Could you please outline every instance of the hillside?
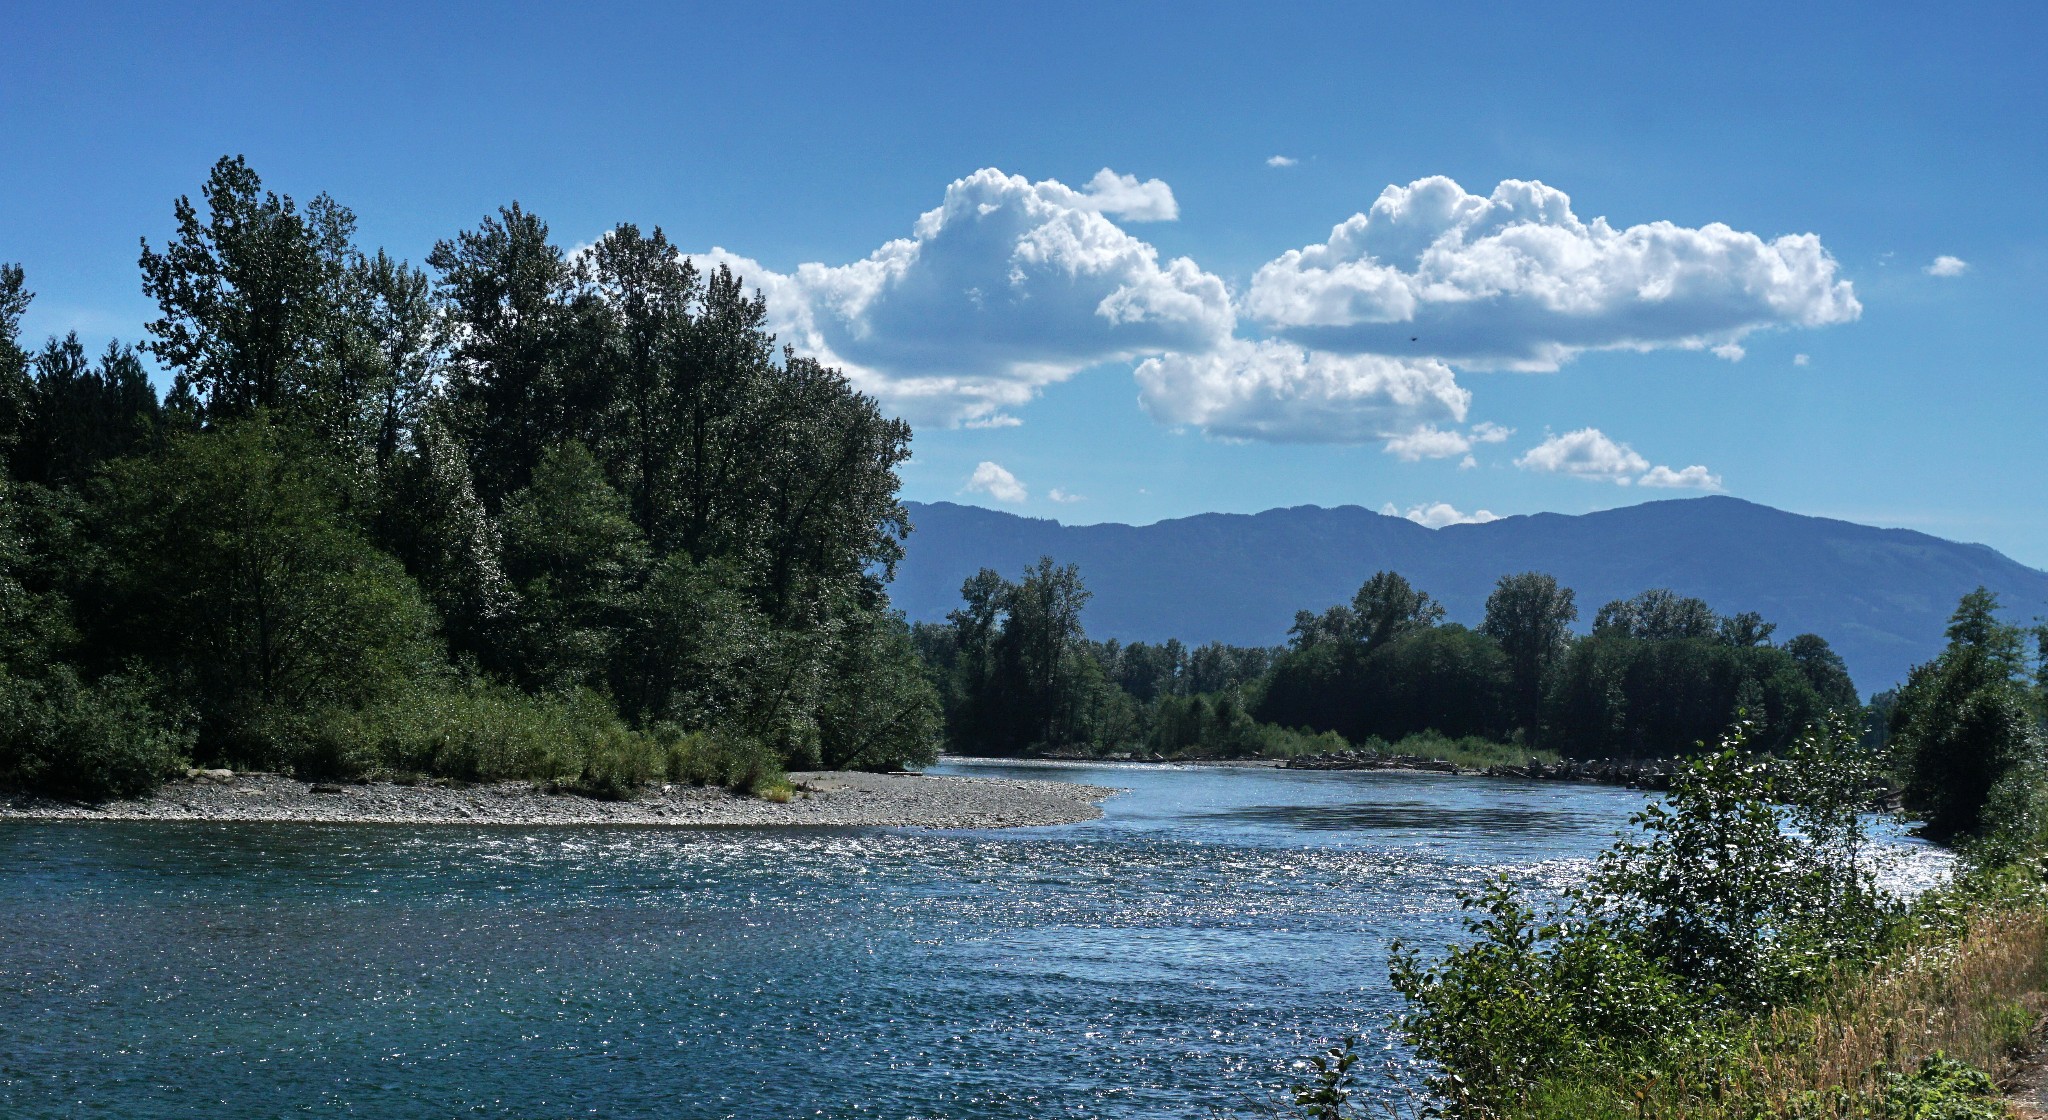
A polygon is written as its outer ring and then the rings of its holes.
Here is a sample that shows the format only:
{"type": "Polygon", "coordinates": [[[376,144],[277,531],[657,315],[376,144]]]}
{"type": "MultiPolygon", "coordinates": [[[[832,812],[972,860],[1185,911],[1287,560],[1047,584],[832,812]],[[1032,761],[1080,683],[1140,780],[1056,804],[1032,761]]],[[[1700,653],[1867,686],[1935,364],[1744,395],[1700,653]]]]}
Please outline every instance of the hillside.
{"type": "Polygon", "coordinates": [[[1138,526],[1111,524],[1077,526],[952,503],[909,504],[915,533],[891,595],[913,620],[938,620],[957,605],[960,582],[984,565],[1012,577],[1041,555],[1078,564],[1094,596],[1085,623],[1094,638],[1271,644],[1282,643],[1295,611],[1343,602],[1376,569],[1395,569],[1447,604],[1450,620],[1476,625],[1493,582],[1505,572],[1546,571],[1577,591],[1584,626],[1602,603],[1657,586],[1700,597],[1724,613],[1753,609],[1779,624],[1779,639],[1810,630],[1830,639],[1865,692],[1886,688],[1940,649],[1945,621],[1960,595],[1981,584],[1999,592],[2015,622],[2048,613],[2048,573],[2026,567],[1985,546],[1952,542],[1925,534],[1795,514],[1724,496],[1661,501],[1583,515],[1540,514],[1433,530],[1359,507],[1295,507],[1254,514],[1207,514],[1138,526]]]}

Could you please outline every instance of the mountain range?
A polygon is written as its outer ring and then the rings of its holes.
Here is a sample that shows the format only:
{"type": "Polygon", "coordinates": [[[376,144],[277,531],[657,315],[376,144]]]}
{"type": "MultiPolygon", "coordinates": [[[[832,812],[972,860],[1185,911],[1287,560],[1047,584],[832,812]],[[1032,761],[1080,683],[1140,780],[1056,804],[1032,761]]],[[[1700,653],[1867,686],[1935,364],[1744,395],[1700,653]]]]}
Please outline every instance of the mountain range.
{"type": "Polygon", "coordinates": [[[1495,581],[1505,573],[1545,571],[1576,592],[1582,631],[1601,604],[1659,586],[1703,599],[1723,614],[1751,610],[1778,624],[1777,640],[1812,631],[1830,640],[1866,694],[1900,683],[1910,667],[1939,653],[1947,619],[1961,596],[1981,584],[2000,594],[2010,620],[2029,624],[2048,611],[2048,573],[2018,563],[1987,546],[1954,542],[1922,533],[1796,514],[1725,496],[1652,502],[1582,515],[1544,513],[1434,529],[1360,507],[1291,507],[1254,514],[1204,514],[1143,525],[1074,525],[948,502],[908,504],[914,531],[890,594],[912,621],[938,621],[958,605],[961,582],[985,566],[1014,579],[1041,556],[1076,565],[1093,596],[1083,616],[1091,638],[1274,646],[1284,642],[1295,612],[1345,602],[1377,570],[1395,570],[1446,605],[1449,620],[1476,626],[1495,581]]]}

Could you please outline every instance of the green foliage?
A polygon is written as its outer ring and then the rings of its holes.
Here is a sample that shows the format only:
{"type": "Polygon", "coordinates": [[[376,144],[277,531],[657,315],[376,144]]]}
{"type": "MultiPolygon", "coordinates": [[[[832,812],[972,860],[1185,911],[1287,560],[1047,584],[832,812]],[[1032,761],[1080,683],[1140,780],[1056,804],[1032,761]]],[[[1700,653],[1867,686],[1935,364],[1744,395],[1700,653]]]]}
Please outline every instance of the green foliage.
{"type": "Polygon", "coordinates": [[[25,382],[25,412],[12,458],[13,475],[24,482],[46,486],[75,486],[86,482],[102,462],[148,449],[158,432],[159,406],[153,389],[134,351],[111,342],[94,369],[74,332],[61,341],[52,338],[33,362],[34,376],[25,382]]]}
{"type": "Polygon", "coordinates": [[[656,733],[664,748],[664,771],[669,780],[702,786],[715,785],[743,792],[759,792],[781,781],[783,774],[779,753],[757,740],[734,732],[679,732],[671,727],[657,727],[656,733]]]}
{"type": "Polygon", "coordinates": [[[85,685],[69,666],[57,665],[37,678],[17,678],[0,665],[0,785],[36,789],[58,796],[90,801],[145,794],[185,767],[192,742],[190,729],[160,713],[163,702],[153,684],[141,676],[115,674],[85,685]]]}
{"type": "Polygon", "coordinates": [[[340,515],[318,459],[293,448],[290,438],[259,415],[250,421],[175,439],[160,458],[123,461],[107,477],[99,500],[108,558],[101,609],[89,629],[99,648],[144,659],[192,705],[200,720],[202,755],[251,766],[279,763],[290,745],[269,731],[278,715],[359,706],[405,688],[433,672],[438,659],[432,614],[398,564],[366,543],[340,515]]]}
{"type": "Polygon", "coordinates": [[[838,642],[839,660],[831,673],[819,709],[821,762],[828,768],[890,769],[926,765],[936,758],[942,724],[936,691],[922,671],[911,643],[909,628],[899,612],[852,615],[838,642]]]}
{"type": "Polygon", "coordinates": [[[1396,574],[1382,571],[1363,584],[1350,605],[1333,607],[1318,616],[1305,611],[1297,614],[1291,649],[1276,660],[1257,697],[1256,717],[1268,723],[1331,730],[1348,739],[1395,738],[1431,729],[1453,736],[1508,737],[1515,699],[1512,661],[1496,637],[1456,625],[1438,625],[1444,608],[1396,574]]]}
{"type": "MultiPolygon", "coordinates": [[[[140,787],[163,758],[189,747],[202,759],[316,774],[415,773],[474,780],[516,777],[620,797],[679,766],[698,779],[772,784],[785,763],[888,767],[930,759],[939,718],[935,694],[885,593],[909,526],[895,492],[911,433],[836,371],[775,347],[764,300],[727,269],[703,276],[660,233],[622,224],[573,262],[517,204],[435,247],[428,272],[354,244],[355,216],[323,194],[304,207],[266,188],[242,158],[215,164],[197,199],[179,198],[169,241],[142,246],[143,289],[159,306],[146,347],[175,377],[161,406],[135,353],[115,345],[93,366],[76,338],[53,340],[32,360],[17,339],[30,294],[16,265],[0,273],[0,673],[11,723],[0,780],[52,789],[140,787]],[[140,764],[103,749],[126,726],[140,764]]],[[[1020,650],[1046,692],[1044,667],[1020,650]]]]}
{"type": "Polygon", "coordinates": [[[2025,821],[1985,815],[1988,805],[2007,815],[2023,814],[2030,802],[2015,777],[2035,772],[2044,760],[2044,745],[2024,671],[2021,630],[1997,620],[1997,598],[1981,587],[1962,599],[1948,629],[1949,645],[1935,661],[1913,668],[1890,716],[1891,745],[1905,785],[1904,805],[1924,818],[1928,835],[1941,839],[2025,828],[2025,821]]]}
{"type": "Polygon", "coordinates": [[[1358,1038],[1346,1035],[1339,1044],[1306,1059],[1314,1074],[1311,1081],[1293,1086],[1292,1101],[1303,1120],[1345,1120],[1345,1108],[1355,1091],[1356,1067],[1361,1058],[1357,1051],[1358,1038]]]}
{"type": "Polygon", "coordinates": [[[1602,854],[1590,879],[1550,912],[1541,912],[1504,878],[1466,896],[1468,941],[1434,963],[1397,948],[1392,981],[1410,1004],[1399,1025],[1417,1055],[1438,1070],[1431,1086],[1456,1114],[1491,1116],[1523,1109],[1558,1083],[1590,1078],[1619,1085],[1637,1068],[1666,1068],[1712,1053],[1717,1030],[1817,992],[1845,964],[1872,959],[1896,923],[1896,910],[1874,885],[1860,816],[1867,768],[1843,753],[1854,750],[1854,730],[1837,727],[1805,736],[1793,758],[1774,768],[1752,758],[1739,731],[1679,775],[1667,797],[1632,817],[1633,834],[1602,854]]]}
{"type": "Polygon", "coordinates": [[[1541,915],[1508,880],[1499,879],[1462,898],[1470,943],[1453,947],[1440,962],[1426,963],[1414,951],[1395,944],[1391,965],[1393,986],[1409,1001],[1398,1027],[1418,1058],[1438,1070],[1431,1087],[1460,1114],[1495,1115],[1529,1099],[1545,1082],[1590,1067],[1607,1069],[1654,1061],[1680,1051],[1694,1040],[1687,1032],[1704,1023],[1709,1007],[1615,927],[1581,912],[1541,915]]]}
{"type": "Polygon", "coordinates": [[[294,729],[299,749],[290,761],[295,772],[306,777],[340,777],[429,775],[470,782],[527,781],[601,797],[627,797],[656,779],[720,785],[748,792],[781,776],[779,756],[760,742],[732,733],[686,732],[665,723],[643,732],[624,723],[601,695],[583,689],[560,696],[537,696],[479,681],[466,684],[433,684],[356,709],[313,713],[294,729]]]}
{"type": "Polygon", "coordinates": [[[27,423],[30,407],[29,356],[19,343],[19,323],[34,295],[27,289],[24,271],[18,264],[0,264],[0,463],[11,458],[27,423]]]}
{"type": "Polygon", "coordinates": [[[1749,741],[1756,750],[1784,750],[1802,729],[1829,710],[1807,675],[1786,649],[1741,645],[1698,634],[1707,624],[1693,610],[1665,605],[1646,611],[1654,624],[1610,624],[1574,646],[1559,668],[1548,706],[1549,733],[1564,752],[1579,757],[1659,757],[1685,752],[1691,744],[1714,740],[1728,723],[1740,717],[1753,725],[1749,741]],[[1677,636],[1648,637],[1662,629],[1677,636]]]}
{"type": "Polygon", "coordinates": [[[1364,740],[1358,746],[1384,756],[1416,757],[1450,762],[1461,767],[1481,769],[1494,766],[1527,766],[1534,762],[1555,763],[1558,755],[1546,750],[1534,750],[1511,743],[1506,743],[1475,736],[1453,738],[1434,731],[1426,731],[1408,735],[1391,742],[1375,737],[1364,740]]]}
{"type": "Polygon", "coordinates": [[[1480,632],[1497,642],[1505,656],[1511,680],[1513,718],[1516,725],[1535,733],[1541,726],[1542,706],[1558,664],[1569,649],[1572,636],[1570,628],[1579,618],[1573,590],[1560,587],[1553,576],[1535,572],[1502,576],[1487,601],[1480,632]]]}
{"type": "Polygon", "coordinates": [[[1887,1071],[1880,1097],[1871,1110],[1873,1120],[2005,1120],[2009,1114],[1996,1084],[1981,1070],[1938,1054],[1927,1057],[1912,1075],[1887,1071]]]}
{"type": "Polygon", "coordinates": [[[573,441],[546,451],[533,472],[531,483],[508,500],[502,520],[505,570],[516,595],[515,618],[517,649],[512,669],[531,687],[552,690],[603,686],[618,654],[636,591],[644,580],[649,561],[648,545],[628,514],[623,498],[610,487],[592,455],[579,443],[573,441]]]}
{"type": "Polygon", "coordinates": [[[140,260],[144,293],[157,301],[162,315],[147,326],[154,339],[145,348],[176,370],[176,393],[195,402],[199,415],[209,424],[245,418],[261,410],[308,429],[337,451],[366,450],[374,438],[367,406],[376,396],[356,348],[348,311],[355,299],[354,215],[323,194],[301,211],[291,198],[264,191],[257,175],[241,157],[222,157],[200,191],[205,214],[185,196],[175,203],[177,234],[160,253],[144,241],[140,260]]]}
{"type": "Polygon", "coordinates": [[[1400,636],[1437,625],[1446,609],[1425,593],[1413,588],[1404,577],[1390,571],[1379,571],[1362,585],[1350,604],[1331,607],[1319,616],[1307,611],[1298,612],[1290,634],[1293,647],[1304,650],[1325,643],[1354,647],[1365,654],[1400,636]]]}
{"type": "Polygon", "coordinates": [[[1821,636],[1814,634],[1800,634],[1788,641],[1783,648],[1804,675],[1822,704],[1833,710],[1853,708],[1858,704],[1858,694],[1842,659],[1821,636]]]}

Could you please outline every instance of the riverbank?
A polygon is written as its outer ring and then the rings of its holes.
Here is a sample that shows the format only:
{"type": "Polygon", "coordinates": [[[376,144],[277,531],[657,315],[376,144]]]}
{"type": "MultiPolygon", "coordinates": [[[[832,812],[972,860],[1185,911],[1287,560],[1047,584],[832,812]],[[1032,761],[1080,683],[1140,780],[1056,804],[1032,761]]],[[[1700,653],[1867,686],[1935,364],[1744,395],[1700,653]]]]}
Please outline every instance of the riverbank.
{"type": "Polygon", "coordinates": [[[1584,760],[1566,759],[1549,762],[1533,759],[1524,765],[1463,766],[1447,760],[1405,755],[1378,755],[1366,751],[1289,758],[1281,764],[1287,768],[1317,770],[1399,770],[1452,773],[1469,776],[1548,781],[1584,782],[1658,791],[1669,789],[1671,778],[1684,764],[1683,759],[1616,759],[1584,760]]]}
{"type": "Polygon", "coordinates": [[[1684,759],[1530,760],[1527,764],[1473,766],[1428,756],[1351,751],[1273,759],[1141,757],[1094,757],[1051,755],[1012,758],[958,755],[941,756],[946,760],[968,762],[1032,762],[1098,765],[1190,766],[1228,768],[1261,768],[1327,771],[1393,771],[1453,774],[1458,776],[1589,783],[1657,791],[1668,789],[1672,775],[1684,764],[1684,759]]]}
{"type": "Polygon", "coordinates": [[[635,799],[607,800],[543,791],[527,783],[404,785],[385,782],[354,784],[309,783],[279,775],[202,771],[143,798],[88,805],[17,793],[0,793],[0,820],[268,822],[322,824],[596,826],[788,826],[989,828],[1069,824],[1095,819],[1115,789],[1070,783],[992,778],[849,772],[797,772],[787,775],[793,792],[787,801],[769,801],[712,787],[673,785],[652,787],[635,799]]]}

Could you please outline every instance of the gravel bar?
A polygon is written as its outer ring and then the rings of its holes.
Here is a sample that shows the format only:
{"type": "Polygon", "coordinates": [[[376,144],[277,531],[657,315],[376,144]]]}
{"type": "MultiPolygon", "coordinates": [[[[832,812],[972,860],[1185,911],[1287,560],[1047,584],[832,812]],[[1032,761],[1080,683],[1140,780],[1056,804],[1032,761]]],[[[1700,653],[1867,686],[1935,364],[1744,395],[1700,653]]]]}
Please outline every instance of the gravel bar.
{"type": "Polygon", "coordinates": [[[1034,780],[848,772],[796,772],[787,776],[798,792],[785,804],[718,790],[679,785],[651,788],[638,798],[612,801],[541,791],[525,782],[480,785],[314,784],[273,774],[236,774],[215,770],[172,782],[147,798],[85,805],[18,793],[0,793],[0,820],[280,822],[414,825],[827,826],[850,827],[990,828],[1078,823],[1102,816],[1100,802],[1120,791],[1098,786],[1034,780]]]}

